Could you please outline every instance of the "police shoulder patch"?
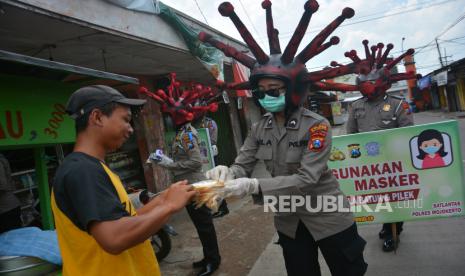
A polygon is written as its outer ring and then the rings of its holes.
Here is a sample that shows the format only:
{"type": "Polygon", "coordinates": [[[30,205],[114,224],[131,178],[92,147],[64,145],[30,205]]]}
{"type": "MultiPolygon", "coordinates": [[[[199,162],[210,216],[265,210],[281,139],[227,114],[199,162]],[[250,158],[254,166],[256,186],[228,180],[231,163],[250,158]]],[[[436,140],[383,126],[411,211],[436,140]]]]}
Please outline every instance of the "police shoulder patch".
{"type": "Polygon", "coordinates": [[[408,115],[409,114],[412,112],[410,112],[410,108],[409,104],[405,101],[402,102],[402,107],[408,115]]]}
{"type": "Polygon", "coordinates": [[[193,148],[194,148],[194,138],[192,132],[188,131],[187,131],[185,132],[184,132],[181,138],[181,142],[184,149],[189,150],[193,148]]]}
{"type": "Polygon", "coordinates": [[[309,130],[310,138],[308,142],[308,149],[316,152],[321,151],[324,147],[324,142],[327,135],[329,129],[328,125],[323,123],[319,123],[319,124],[312,126],[309,130]]]}

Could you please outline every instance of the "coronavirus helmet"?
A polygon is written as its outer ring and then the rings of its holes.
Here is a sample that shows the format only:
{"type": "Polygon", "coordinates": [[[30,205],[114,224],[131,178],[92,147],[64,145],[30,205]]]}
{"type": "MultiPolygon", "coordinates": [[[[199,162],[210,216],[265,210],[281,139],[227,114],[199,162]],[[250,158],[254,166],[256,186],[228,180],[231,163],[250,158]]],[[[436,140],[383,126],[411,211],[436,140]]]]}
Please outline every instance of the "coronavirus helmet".
{"type": "Polygon", "coordinates": [[[286,109],[294,108],[301,103],[302,96],[306,89],[299,89],[300,85],[304,86],[308,82],[319,81],[327,77],[322,73],[315,76],[308,72],[306,68],[305,63],[331,46],[339,43],[339,38],[335,36],[331,37],[328,42],[324,42],[330,35],[345,19],[350,18],[354,15],[354,10],[350,8],[344,8],[341,14],[325,28],[296,56],[297,50],[310,22],[311,17],[319,8],[317,1],[313,0],[306,1],[304,5],[304,12],[298,25],[291,39],[286,48],[282,52],[278,37],[279,32],[274,27],[270,0],[266,0],[262,2],[262,8],[266,10],[267,33],[269,42],[270,54],[266,54],[257,43],[235,12],[232,4],[228,2],[221,3],[218,9],[221,15],[230,18],[234,24],[250,50],[254,57],[252,57],[238,50],[231,46],[225,44],[206,33],[202,32],[199,35],[199,39],[212,45],[222,51],[226,56],[231,57],[243,64],[251,70],[251,74],[248,82],[238,83],[223,84],[223,87],[229,89],[253,89],[257,88],[258,81],[263,78],[274,78],[282,80],[286,83],[287,87],[286,100],[286,109]]]}
{"type": "MultiPolygon", "coordinates": [[[[351,59],[352,63],[346,65],[342,65],[334,61],[330,65],[336,68],[328,69],[334,71],[335,69],[345,73],[353,73],[357,74],[356,85],[336,84],[340,90],[347,91],[360,91],[364,97],[371,99],[379,97],[385,94],[387,90],[391,87],[392,83],[402,80],[414,79],[420,77],[413,72],[399,73],[392,73],[393,67],[401,61],[405,56],[414,54],[414,49],[409,49],[404,53],[394,59],[388,57],[390,51],[394,48],[393,44],[388,44],[385,51],[383,53],[384,45],[382,42],[368,48],[369,40],[363,40],[365,55],[365,59],[361,60],[354,49],[345,53],[345,56],[351,59]]],[[[316,85],[322,90],[330,90],[335,89],[331,83],[324,85],[316,85]]]]}
{"type": "Polygon", "coordinates": [[[199,83],[191,82],[183,83],[176,80],[176,73],[170,73],[170,83],[165,90],[159,89],[155,92],[151,92],[145,87],[140,87],[139,92],[148,96],[161,104],[161,111],[169,115],[176,126],[179,126],[204,116],[208,112],[216,112],[218,108],[217,98],[218,99],[217,91],[208,86],[203,85],[199,83]]]}

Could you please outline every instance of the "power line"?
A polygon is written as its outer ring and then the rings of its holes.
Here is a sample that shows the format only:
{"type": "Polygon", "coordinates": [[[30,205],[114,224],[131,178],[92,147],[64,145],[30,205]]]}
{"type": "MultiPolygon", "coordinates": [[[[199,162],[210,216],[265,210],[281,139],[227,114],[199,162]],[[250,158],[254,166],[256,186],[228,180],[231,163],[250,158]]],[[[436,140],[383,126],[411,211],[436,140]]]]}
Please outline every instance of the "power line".
{"type": "Polygon", "coordinates": [[[439,34],[431,41],[422,48],[421,48],[414,54],[416,55],[420,53],[426,46],[428,46],[436,41],[439,37],[443,35],[452,28],[465,18],[465,13],[464,13],[458,17],[453,23],[439,34]]]}
{"type": "Polygon", "coordinates": [[[412,4],[405,6],[392,9],[386,10],[365,15],[357,15],[357,18],[360,19],[370,17],[375,15],[384,14],[387,12],[391,12],[399,10],[403,10],[414,7],[420,7],[423,5],[431,3],[437,1],[435,0],[429,0],[431,1],[426,1],[418,3],[412,4]]]}
{"type": "Polygon", "coordinates": [[[194,0],[195,3],[197,7],[205,21],[208,26],[209,24],[204,14],[197,1],[198,0],[194,0]]]}
{"type": "Polygon", "coordinates": [[[261,37],[259,32],[257,30],[248,13],[244,6],[242,1],[240,0],[239,1],[239,2],[244,12],[250,23],[256,34],[258,39],[260,39],[260,43],[261,41],[260,37],[261,37]]]}
{"type": "MultiPolygon", "coordinates": [[[[427,51],[422,51],[423,53],[432,51],[433,49],[434,51],[436,46],[433,44],[429,43],[429,44],[430,45],[426,44],[420,46],[412,47],[409,48],[414,48],[412,49],[416,50],[424,48],[429,50],[427,51]]],[[[460,36],[462,37],[457,37],[446,40],[438,39],[439,41],[446,42],[454,42],[457,40],[464,39],[465,37],[465,36],[460,36]]],[[[400,50],[399,50],[397,51],[390,52],[390,55],[393,55],[398,54],[403,52],[400,50]]],[[[460,42],[459,44],[461,44],[460,42]]]]}
{"type": "Polygon", "coordinates": [[[460,36],[462,37],[458,37],[449,39],[438,39],[445,42],[449,42],[458,40],[465,39],[465,36],[460,36]]]}
{"type": "MultiPolygon", "coordinates": [[[[434,3],[430,5],[421,7],[417,7],[385,15],[371,18],[357,21],[343,24],[340,25],[339,28],[357,24],[364,23],[381,19],[398,15],[418,11],[435,6],[443,4],[450,2],[456,1],[458,0],[445,0],[443,1],[434,3]]],[[[319,32],[322,26],[319,26],[312,30],[307,31],[306,34],[312,33],[319,32]]],[[[283,38],[286,38],[292,36],[292,32],[287,32],[286,35],[282,35],[279,37],[283,38]]]]}

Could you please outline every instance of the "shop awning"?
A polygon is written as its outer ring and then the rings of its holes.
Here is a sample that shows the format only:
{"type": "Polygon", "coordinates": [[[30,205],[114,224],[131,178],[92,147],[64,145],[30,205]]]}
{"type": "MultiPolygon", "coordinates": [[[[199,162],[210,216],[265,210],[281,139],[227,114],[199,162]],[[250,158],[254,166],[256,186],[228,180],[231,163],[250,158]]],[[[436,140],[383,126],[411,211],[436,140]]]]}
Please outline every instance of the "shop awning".
{"type": "Polygon", "coordinates": [[[127,76],[106,72],[83,67],[52,61],[42,59],[1,50],[0,51],[0,74],[15,75],[19,75],[27,77],[32,77],[69,83],[73,83],[85,85],[98,84],[103,84],[115,87],[118,87],[131,85],[136,86],[139,84],[139,80],[135,78],[127,76]]]}

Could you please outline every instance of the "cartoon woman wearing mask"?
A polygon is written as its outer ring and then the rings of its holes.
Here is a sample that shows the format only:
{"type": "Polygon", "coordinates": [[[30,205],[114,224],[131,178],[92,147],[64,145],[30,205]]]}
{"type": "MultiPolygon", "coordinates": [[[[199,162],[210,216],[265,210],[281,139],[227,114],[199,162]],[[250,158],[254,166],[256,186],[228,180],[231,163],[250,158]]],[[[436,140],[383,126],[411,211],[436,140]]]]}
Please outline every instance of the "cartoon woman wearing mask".
{"type": "Polygon", "coordinates": [[[429,129],[420,133],[418,137],[418,145],[419,155],[416,157],[422,161],[422,169],[434,168],[439,167],[444,167],[445,163],[443,159],[448,153],[444,151],[444,141],[442,135],[439,131],[433,129],[429,129]]]}

